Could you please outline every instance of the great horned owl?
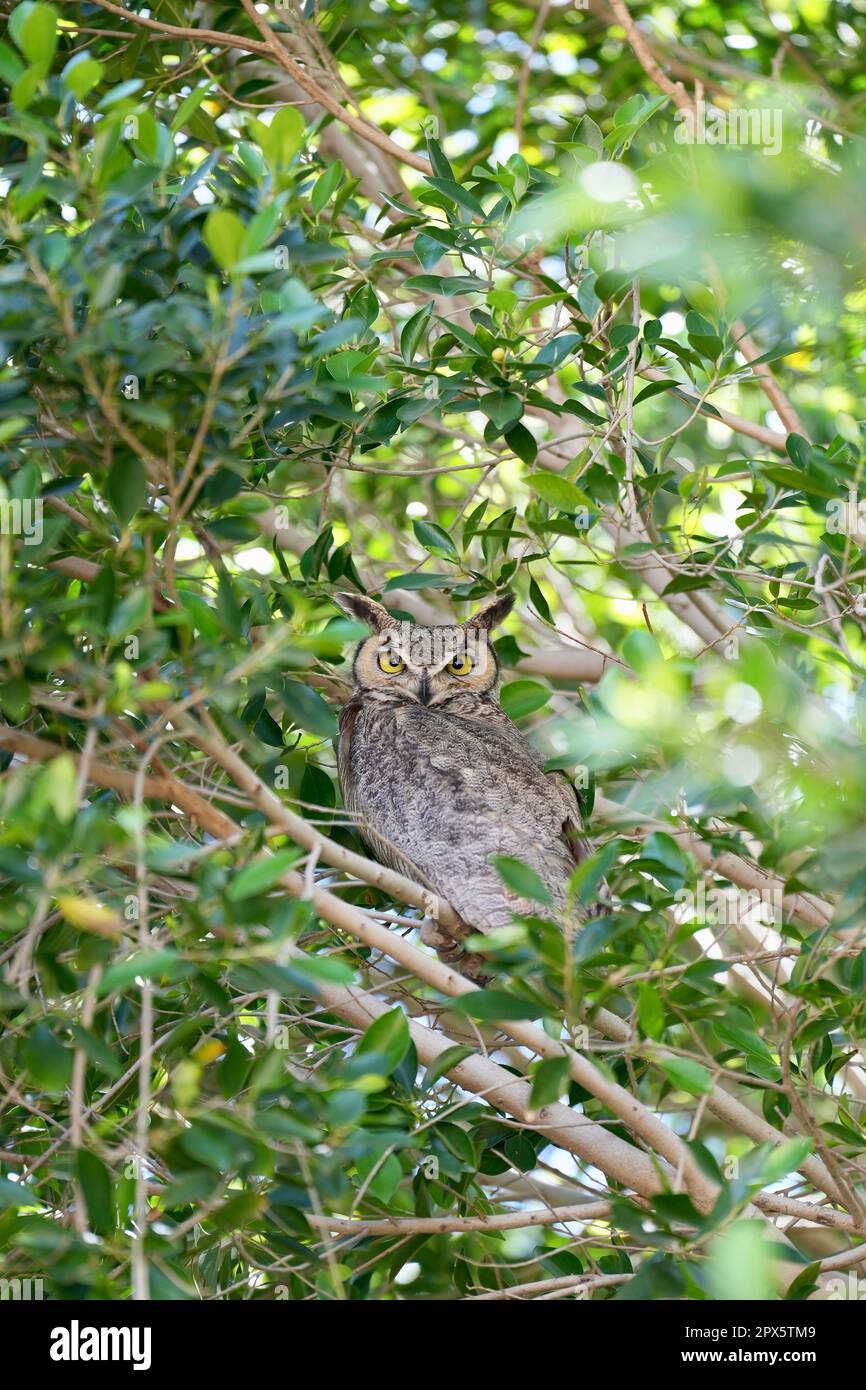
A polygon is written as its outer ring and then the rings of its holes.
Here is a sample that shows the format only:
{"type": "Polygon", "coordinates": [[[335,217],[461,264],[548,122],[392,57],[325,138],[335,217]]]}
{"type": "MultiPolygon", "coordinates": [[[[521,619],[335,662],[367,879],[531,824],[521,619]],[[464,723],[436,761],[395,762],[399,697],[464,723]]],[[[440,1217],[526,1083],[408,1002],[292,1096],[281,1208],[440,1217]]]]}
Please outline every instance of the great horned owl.
{"type": "MultiPolygon", "coordinates": [[[[499,704],[500,666],[487,634],[507,615],[515,599],[511,594],[493,598],[461,625],[427,627],[398,621],[380,604],[362,595],[340,594],[335,601],[351,616],[368,624],[374,632],[357,646],[353,664],[354,690],[340,714],[338,762],[345,806],[357,819],[358,829],[379,860],[432,890],[451,904],[469,932],[486,932],[511,923],[512,913],[560,916],[565,909],[569,876],[590,850],[582,835],[581,814],[575,790],[560,773],[545,774],[539,758],[499,704]],[[533,868],[551,897],[551,912],[509,890],[491,860],[494,855],[512,856],[533,868]]],[[[446,958],[458,957],[461,948],[434,928],[423,935],[446,958]]]]}

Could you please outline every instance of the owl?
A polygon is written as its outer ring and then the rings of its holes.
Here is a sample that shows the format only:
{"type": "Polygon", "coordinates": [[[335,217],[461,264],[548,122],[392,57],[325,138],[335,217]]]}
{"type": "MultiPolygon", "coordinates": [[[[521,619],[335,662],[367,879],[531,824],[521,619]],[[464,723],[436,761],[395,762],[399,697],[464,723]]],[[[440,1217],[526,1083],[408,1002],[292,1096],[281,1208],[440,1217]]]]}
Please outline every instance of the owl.
{"type": "Polygon", "coordinates": [[[499,704],[500,670],[489,632],[504,619],[515,601],[512,593],[492,598],[465,622],[451,626],[423,626],[395,620],[382,605],[360,594],[339,594],[336,600],[346,613],[373,629],[354,654],[352,695],[340,711],[338,764],[344,802],[377,859],[446,899],[464,924],[453,936],[429,922],[421,936],[446,959],[460,960],[463,971],[481,977],[482,963],[462,955],[461,940],[471,933],[486,933],[511,923],[514,912],[564,919],[570,875],[590,850],[582,832],[582,815],[575,790],[561,773],[545,773],[539,757],[499,704]],[[508,888],[491,860],[498,854],[518,859],[535,871],[550,896],[549,910],[508,888]]]}

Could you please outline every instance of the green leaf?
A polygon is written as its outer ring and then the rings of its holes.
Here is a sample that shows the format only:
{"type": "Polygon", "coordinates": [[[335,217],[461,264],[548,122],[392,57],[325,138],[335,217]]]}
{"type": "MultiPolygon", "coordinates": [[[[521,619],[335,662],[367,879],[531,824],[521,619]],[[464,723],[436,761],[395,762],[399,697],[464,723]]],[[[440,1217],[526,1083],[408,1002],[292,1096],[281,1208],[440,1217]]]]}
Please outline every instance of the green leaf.
{"type": "Polygon", "coordinates": [[[521,461],[530,466],[535,462],[537,455],[537,445],[533,434],[522,424],[518,422],[505,431],[505,441],[521,461]]]}
{"type": "Polygon", "coordinates": [[[359,1176],[366,1180],[369,1173],[375,1171],[367,1186],[368,1192],[379,1201],[386,1204],[391,1201],[402,1180],[403,1171],[397,1156],[391,1153],[376,1167],[378,1160],[372,1161],[368,1159],[359,1164],[359,1176]]]}
{"type": "Polygon", "coordinates": [[[573,138],[579,143],[586,145],[601,157],[603,152],[603,137],[601,129],[590,116],[584,115],[578,123],[573,138]]]}
{"type": "Polygon", "coordinates": [[[531,576],[529,586],[529,596],[534,608],[540,617],[548,623],[552,623],[552,617],[549,606],[536,580],[531,576]]]}
{"type": "Polygon", "coordinates": [[[552,692],[545,686],[535,681],[521,679],[510,683],[502,688],[500,699],[501,706],[512,720],[518,720],[539,709],[549,702],[552,692]]]}
{"type": "Polygon", "coordinates": [[[665,1025],[665,1013],[660,994],[654,985],[647,981],[643,981],[639,983],[638,996],[638,1018],[641,1030],[646,1037],[656,1040],[661,1038],[665,1025]]]}
{"type": "Polygon", "coordinates": [[[623,643],[622,650],[626,662],[639,674],[652,678],[653,671],[664,659],[656,637],[646,631],[638,629],[630,632],[623,643]]]}
{"type": "Polygon", "coordinates": [[[762,1185],[778,1182],[800,1168],[804,1160],[812,1153],[814,1145],[810,1139],[802,1138],[792,1138],[774,1147],[768,1156],[761,1175],[762,1185]]]}
{"type": "Polygon", "coordinates": [[[133,516],[147,503],[147,475],[143,465],[136,457],[116,461],[108,476],[106,492],[112,507],[122,524],[126,526],[133,516]]]}
{"type": "Polygon", "coordinates": [[[29,426],[30,422],[26,416],[11,416],[0,422],[0,443],[4,443],[7,440],[13,438],[19,434],[29,426]]]}
{"type": "Polygon", "coordinates": [[[710,1245],[707,1271],[710,1287],[715,1298],[721,1300],[767,1301],[776,1297],[773,1252],[761,1221],[740,1220],[714,1236],[710,1245]]]}
{"type": "Polygon", "coordinates": [[[212,82],[208,80],[198,85],[180,104],[172,120],[170,128],[172,136],[182,130],[184,126],[201,104],[212,88],[212,82]]]}
{"type": "Polygon", "coordinates": [[[241,1230],[246,1228],[260,1217],[267,1203],[263,1195],[255,1192],[236,1192],[213,1213],[208,1213],[208,1223],[214,1225],[218,1230],[225,1231],[241,1230]]]}
{"type": "Polygon", "coordinates": [[[493,855],[490,860],[508,887],[521,896],[549,906],[553,900],[537,872],[514,857],[502,855],[493,855]]]}
{"type": "Polygon", "coordinates": [[[507,425],[520,419],[524,408],[523,401],[515,395],[502,391],[494,391],[480,398],[478,404],[480,410],[486,414],[499,429],[504,429],[507,425]]]}
{"type": "Polygon", "coordinates": [[[25,1206],[37,1205],[41,1199],[23,1182],[17,1182],[5,1177],[0,1177],[0,1211],[25,1206]]]}
{"type": "Polygon", "coordinates": [[[187,965],[174,949],[170,948],[138,951],[126,960],[113,965],[106,970],[99,983],[97,994],[99,998],[104,998],[113,992],[125,989],[139,978],[146,979],[155,979],[167,974],[186,973],[187,965]]]}
{"type": "Polygon", "coordinates": [[[240,218],[234,211],[215,209],[208,214],[204,223],[203,238],[214,259],[222,270],[229,271],[241,260],[245,228],[240,218]]]}
{"type": "Polygon", "coordinates": [[[11,87],[21,76],[26,69],[17,54],[6,44],[0,41],[0,78],[11,87]]]}
{"type": "Polygon", "coordinates": [[[69,1022],[68,1027],[76,1045],[86,1054],[88,1061],[105,1073],[112,1080],[117,1080],[123,1070],[118,1056],[100,1039],[76,1022],[69,1022]]]}
{"type": "Polygon", "coordinates": [[[310,194],[311,205],[316,215],[320,215],[339,185],[344,171],[341,160],[336,160],[323,172],[317,180],[310,194]]]}
{"type": "Polygon", "coordinates": [[[630,324],[619,324],[609,332],[609,339],[612,347],[616,348],[620,347],[627,346],[639,335],[639,329],[636,325],[630,324]]]}
{"type": "Polygon", "coordinates": [[[724,1021],[714,1021],[713,1028],[720,1040],[744,1055],[748,1069],[765,1079],[772,1080],[780,1079],[781,1074],[780,1066],[775,1060],[766,1044],[757,1034],[724,1021]]]}
{"type": "Polygon", "coordinates": [[[139,588],[131,591],[113,610],[109,623],[109,634],[114,638],[122,638],[140,633],[150,619],[150,594],[147,589],[139,588]]]}
{"type": "Polygon", "coordinates": [[[675,388],[677,383],[673,381],[655,381],[640,390],[634,397],[634,404],[636,405],[647,399],[669,391],[675,388]]]}
{"type": "Polygon", "coordinates": [[[427,272],[433,270],[446,254],[453,249],[452,239],[454,234],[438,229],[433,231],[429,229],[419,233],[414,239],[413,250],[416,257],[427,272]]]}
{"type": "Polygon", "coordinates": [[[59,820],[64,824],[73,820],[78,810],[78,801],[77,786],[78,776],[75,762],[71,755],[64,753],[49,762],[44,769],[43,778],[50,804],[59,820]]]}
{"type": "Polygon", "coordinates": [[[412,290],[419,290],[444,296],[461,295],[486,288],[486,282],[474,276],[466,275],[444,276],[424,275],[410,277],[403,282],[404,288],[412,290]]]}
{"type": "Polygon", "coordinates": [[[421,1082],[421,1092],[429,1091],[435,1083],[438,1080],[467,1057],[473,1055],[473,1048],[461,1045],[456,1045],[446,1048],[428,1067],[421,1082]]]}
{"type": "Polygon", "coordinates": [[[643,1262],[634,1276],[616,1289],[612,1301],[624,1302],[629,1301],[654,1302],[679,1300],[684,1296],[686,1285],[685,1275],[682,1265],[672,1258],[654,1254],[643,1262]]]}
{"type": "Polygon", "coordinates": [[[22,721],[27,715],[30,708],[30,688],[28,683],[20,678],[14,678],[0,685],[0,708],[9,720],[14,723],[22,721]]]}
{"type": "Polygon", "coordinates": [[[562,475],[546,471],[541,471],[529,475],[528,482],[531,490],[547,504],[560,510],[572,513],[587,504],[586,496],[572,483],[562,475]]]}
{"type": "Polygon", "coordinates": [[[433,308],[432,301],[406,320],[400,335],[400,349],[403,360],[407,365],[412,362],[429,323],[433,308]]]}
{"type": "Polygon", "coordinates": [[[536,1065],[533,1074],[530,1103],[532,1110],[537,1110],[556,1101],[567,1091],[569,1082],[569,1062],[565,1056],[543,1060],[536,1065]]]}
{"type": "Polygon", "coordinates": [[[61,1041],[46,1023],[38,1022],[33,1026],[21,1047],[20,1053],[22,1065],[35,1086],[52,1094],[62,1094],[71,1080],[73,1051],[61,1041]]]}
{"type": "Polygon", "coordinates": [[[232,579],[228,572],[225,568],[220,568],[217,593],[217,610],[227,634],[236,640],[241,639],[243,628],[243,615],[235,591],[232,579]]]}
{"type": "Polygon", "coordinates": [[[679,575],[669,582],[661,591],[662,597],[704,589],[711,587],[711,582],[704,576],[679,575]]]}
{"type": "Polygon", "coordinates": [[[434,554],[442,554],[456,558],[457,552],[454,543],[446,531],[438,525],[421,519],[415,519],[412,524],[417,539],[425,549],[434,554]]]}
{"type": "Polygon", "coordinates": [[[260,858],[248,865],[231,881],[228,891],[228,898],[233,901],[239,901],[267,893],[298,860],[300,853],[297,847],[291,847],[260,858]]]}
{"type": "Polygon", "coordinates": [[[236,1132],[227,1125],[210,1119],[196,1119],[184,1132],[180,1140],[180,1146],[188,1157],[221,1174],[230,1173],[240,1165],[251,1161],[255,1152],[252,1144],[246,1136],[236,1132]]]}
{"type": "Polygon", "coordinates": [[[103,68],[101,63],[95,59],[85,50],[73,56],[63,69],[61,76],[66,86],[79,99],[83,98],[99,81],[102,75],[103,68]]]}
{"type": "Polygon", "coordinates": [[[641,853],[641,863],[646,864],[649,869],[669,890],[673,891],[681,887],[688,871],[688,861],[676,841],[667,832],[659,831],[648,836],[641,853]]]}
{"type": "Polygon", "coordinates": [[[50,70],[57,44],[57,12],[51,4],[25,2],[15,9],[9,19],[9,29],[14,41],[31,64],[37,65],[40,71],[44,73],[50,70]]]}
{"type": "Polygon", "coordinates": [[[80,1149],[77,1154],[76,1165],[77,1178],[82,1191],[91,1229],[99,1235],[108,1236],[113,1232],[115,1226],[113,1193],[114,1189],[112,1178],[107,1167],[95,1153],[86,1149],[80,1149]]]}
{"type": "Polygon", "coordinates": [[[356,977],[356,972],[348,962],[325,956],[318,956],[307,953],[302,957],[293,957],[291,969],[295,972],[299,972],[314,981],[321,980],[342,985],[352,984],[356,977]]]}
{"type": "Polygon", "coordinates": [[[716,335],[708,336],[689,334],[689,343],[698,354],[711,362],[716,362],[722,353],[723,349],[722,341],[716,335]]]}
{"type": "Polygon", "coordinates": [[[663,1070],[676,1089],[698,1096],[710,1094],[713,1088],[712,1077],[704,1066],[690,1059],[671,1057],[664,1057],[660,1064],[663,1070]]]}
{"type": "Polygon", "coordinates": [[[597,277],[594,286],[595,293],[602,302],[614,299],[620,296],[628,282],[628,276],[622,269],[612,269],[604,272],[597,277]]]}
{"type": "Polygon", "coordinates": [[[804,1269],[796,1276],[788,1287],[784,1295],[785,1301],[798,1301],[808,1299],[811,1294],[817,1291],[819,1287],[817,1276],[821,1273],[820,1261],[815,1261],[804,1269]]]}
{"type": "Polygon", "coordinates": [[[498,1021],[537,1019],[542,1010],[539,1004],[519,998],[504,991],[492,989],[474,990],[451,1001],[451,1008],[479,1021],[498,1021]]]}
{"type": "Polygon", "coordinates": [[[40,86],[43,77],[41,65],[34,65],[23,72],[12,85],[10,95],[13,106],[23,111],[27,109],[33,101],[40,86]]]}
{"type": "Polygon", "coordinates": [[[221,626],[218,620],[217,611],[212,607],[199,595],[183,588],[179,593],[180,604],[184,611],[190,617],[192,624],[207,642],[217,642],[221,634],[221,626]]]}
{"type": "Polygon", "coordinates": [[[450,588],[454,582],[453,577],[448,575],[414,572],[391,577],[384,585],[385,592],[397,589],[415,590],[429,588],[437,589],[450,588]]]}
{"type": "MultiPolygon", "coordinates": [[[[13,1017],[25,1009],[28,1001],[17,991],[8,986],[4,981],[0,978],[0,1017],[13,1017]]],[[[16,876],[20,881],[21,877],[20,871],[16,876]]],[[[4,865],[4,871],[8,871],[4,865]]]]}
{"type": "Polygon", "coordinates": [[[787,436],[786,443],[786,450],[791,460],[799,469],[807,470],[810,464],[812,451],[808,440],[796,433],[792,433],[787,436]]]}
{"type": "Polygon", "coordinates": [[[250,122],[258,144],[273,169],[286,168],[291,162],[305,141],[307,127],[305,119],[298,108],[285,104],[276,112],[269,125],[257,120],[250,122]]]}
{"type": "MultiPolygon", "coordinates": [[[[506,289],[498,289],[490,292],[487,297],[488,304],[493,310],[506,315],[513,313],[520,302],[520,298],[515,291],[506,289]]],[[[417,237],[416,239],[416,255],[417,253],[417,237]]]]}
{"type": "Polygon", "coordinates": [[[143,80],[139,78],[130,78],[111,88],[100,100],[96,109],[101,112],[106,112],[119,105],[142,88],[143,80]]]}
{"type": "Polygon", "coordinates": [[[267,709],[262,709],[253,727],[253,731],[258,739],[270,746],[280,749],[284,748],[284,741],[282,730],[267,709]]]}
{"type": "Polygon", "coordinates": [[[307,732],[322,738],[334,738],[337,733],[337,721],[335,711],[315,690],[297,681],[285,680],[279,690],[283,702],[293,722],[307,732]]]}
{"type": "Polygon", "coordinates": [[[398,1006],[381,1015],[367,1030],[357,1046],[356,1055],[375,1054],[384,1060],[385,1066],[384,1075],[390,1075],[400,1064],[409,1049],[410,1037],[408,1022],[404,1013],[398,1006]]]}

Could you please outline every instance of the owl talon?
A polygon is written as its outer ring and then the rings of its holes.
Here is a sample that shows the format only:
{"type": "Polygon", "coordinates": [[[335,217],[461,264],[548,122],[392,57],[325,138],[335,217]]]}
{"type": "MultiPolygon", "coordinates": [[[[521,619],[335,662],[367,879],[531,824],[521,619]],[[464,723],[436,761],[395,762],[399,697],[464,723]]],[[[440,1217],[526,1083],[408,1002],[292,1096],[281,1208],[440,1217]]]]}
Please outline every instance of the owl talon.
{"type": "Polygon", "coordinates": [[[420,932],[420,939],[423,944],[439,952],[452,948],[456,944],[453,938],[443,929],[439,923],[430,918],[425,918],[421,925],[420,932]]]}
{"type": "Polygon", "coordinates": [[[420,937],[423,944],[435,950],[440,961],[446,964],[455,966],[461,974],[479,984],[486,984],[493,976],[489,971],[489,965],[480,955],[467,953],[462,942],[443,929],[440,924],[430,919],[425,919],[421,926],[420,937]]]}
{"type": "Polygon", "coordinates": [[[490,963],[483,957],[476,954],[464,953],[458,964],[459,974],[483,988],[495,978],[495,973],[491,969],[490,963]]]}

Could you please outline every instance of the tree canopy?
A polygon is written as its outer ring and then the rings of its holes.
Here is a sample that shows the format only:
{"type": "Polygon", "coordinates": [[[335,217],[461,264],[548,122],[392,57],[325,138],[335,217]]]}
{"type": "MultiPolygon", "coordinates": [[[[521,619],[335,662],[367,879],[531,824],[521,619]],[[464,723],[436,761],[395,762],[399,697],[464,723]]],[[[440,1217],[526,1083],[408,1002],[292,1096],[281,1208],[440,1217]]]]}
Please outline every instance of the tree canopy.
{"type": "MultiPolygon", "coordinates": [[[[0,249],[0,758],[0,1241],[6,1274],[46,1279],[52,1297],[128,1299],[757,1298],[828,1296],[863,1238],[864,924],[866,506],[861,506],[866,305],[863,0],[429,1],[3,3],[0,249]],[[609,907],[576,934],[533,915],[474,943],[496,979],[479,990],[419,942],[420,920],[450,907],[372,861],[340,800],[334,743],[353,645],[363,633],[332,601],[341,588],[374,594],[398,617],[445,622],[507,588],[518,602],[497,640],[506,712],[582,793],[596,850],[572,880],[579,903],[609,884],[609,907]]],[[[516,859],[500,872],[531,899],[539,887],[516,859]]]]}

